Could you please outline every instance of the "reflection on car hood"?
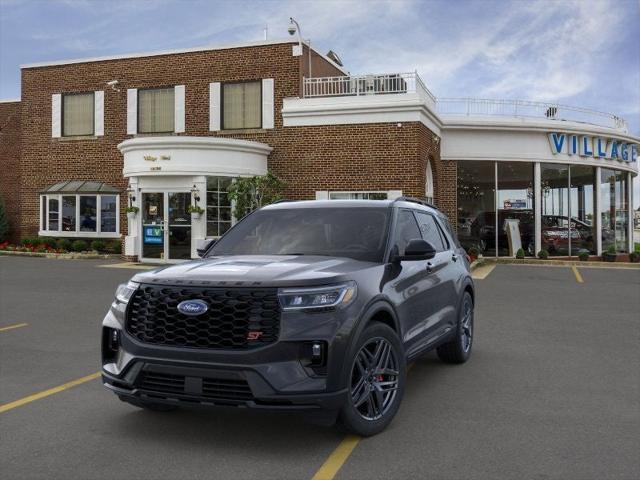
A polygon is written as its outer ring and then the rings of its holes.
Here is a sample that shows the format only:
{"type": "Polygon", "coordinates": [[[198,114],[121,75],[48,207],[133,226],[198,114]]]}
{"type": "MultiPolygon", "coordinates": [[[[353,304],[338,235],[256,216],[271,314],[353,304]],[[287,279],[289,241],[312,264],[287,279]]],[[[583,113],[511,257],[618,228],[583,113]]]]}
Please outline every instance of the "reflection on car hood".
{"type": "Polygon", "coordinates": [[[376,263],[358,261],[353,259],[319,256],[274,256],[240,255],[238,256],[222,256],[192,261],[165,267],[135,275],[132,280],[136,282],[175,285],[184,285],[241,286],[280,286],[303,285],[321,285],[350,279],[353,272],[375,267],[376,263]]]}

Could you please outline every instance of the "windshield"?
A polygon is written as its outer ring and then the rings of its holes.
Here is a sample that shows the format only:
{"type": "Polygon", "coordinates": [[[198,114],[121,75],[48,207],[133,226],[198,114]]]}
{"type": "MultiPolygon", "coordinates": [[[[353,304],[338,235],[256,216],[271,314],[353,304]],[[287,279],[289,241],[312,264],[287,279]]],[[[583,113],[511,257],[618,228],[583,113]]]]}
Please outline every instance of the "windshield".
{"type": "Polygon", "coordinates": [[[357,260],[381,262],[384,256],[390,212],[390,208],[355,208],[305,208],[261,210],[245,218],[216,243],[208,256],[231,255],[320,255],[352,258],[357,260]]]}

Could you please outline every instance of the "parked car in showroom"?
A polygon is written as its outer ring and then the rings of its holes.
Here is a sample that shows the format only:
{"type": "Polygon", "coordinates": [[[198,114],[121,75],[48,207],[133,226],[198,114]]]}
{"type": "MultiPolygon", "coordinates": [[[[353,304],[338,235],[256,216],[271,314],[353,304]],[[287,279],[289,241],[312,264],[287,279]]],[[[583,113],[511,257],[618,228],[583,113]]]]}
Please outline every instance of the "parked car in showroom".
{"type": "Polygon", "coordinates": [[[267,206],[245,217],[201,254],[204,258],[135,275],[130,282],[117,288],[116,297],[102,324],[102,373],[104,385],[124,401],[151,410],[167,410],[182,406],[230,406],[321,414],[332,423],[337,419],[348,429],[360,435],[373,435],[383,430],[397,413],[405,390],[407,363],[433,349],[445,363],[463,363],[469,359],[472,350],[475,294],[467,257],[444,214],[419,200],[402,198],[394,200],[347,200],[284,202],[267,206]]]}

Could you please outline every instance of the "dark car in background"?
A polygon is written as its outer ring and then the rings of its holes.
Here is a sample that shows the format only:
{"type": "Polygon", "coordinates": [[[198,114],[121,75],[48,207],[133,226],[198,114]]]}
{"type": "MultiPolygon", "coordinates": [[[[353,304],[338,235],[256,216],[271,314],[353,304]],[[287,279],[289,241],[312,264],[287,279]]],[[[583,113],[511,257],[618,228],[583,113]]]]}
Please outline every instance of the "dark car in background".
{"type": "Polygon", "coordinates": [[[474,289],[467,256],[459,244],[447,218],[437,209],[418,201],[404,198],[391,201],[366,200],[285,202],[271,205],[248,215],[202,253],[202,259],[135,275],[128,284],[121,285],[102,326],[102,373],[104,385],[125,402],[148,409],[167,410],[183,406],[223,406],[314,413],[321,412],[327,421],[339,420],[347,429],[360,435],[373,435],[386,427],[399,409],[405,387],[408,362],[433,349],[444,362],[463,363],[470,357],[473,338],[474,289]]]}

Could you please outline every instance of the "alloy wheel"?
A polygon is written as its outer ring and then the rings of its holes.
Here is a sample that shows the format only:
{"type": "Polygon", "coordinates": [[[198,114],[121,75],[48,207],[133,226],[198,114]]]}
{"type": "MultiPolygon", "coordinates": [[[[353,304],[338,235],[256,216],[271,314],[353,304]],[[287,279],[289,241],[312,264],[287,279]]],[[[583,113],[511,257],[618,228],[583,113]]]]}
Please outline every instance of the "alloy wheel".
{"type": "Polygon", "coordinates": [[[473,328],[473,307],[470,299],[466,299],[464,303],[463,312],[463,317],[461,323],[460,339],[462,348],[465,353],[469,351],[471,347],[472,342],[473,328]]]}
{"type": "Polygon", "coordinates": [[[370,340],[361,348],[356,357],[352,368],[350,393],[353,405],[361,417],[367,420],[378,420],[390,409],[396,397],[399,381],[399,365],[397,355],[389,341],[384,338],[377,337],[370,340]]]}

